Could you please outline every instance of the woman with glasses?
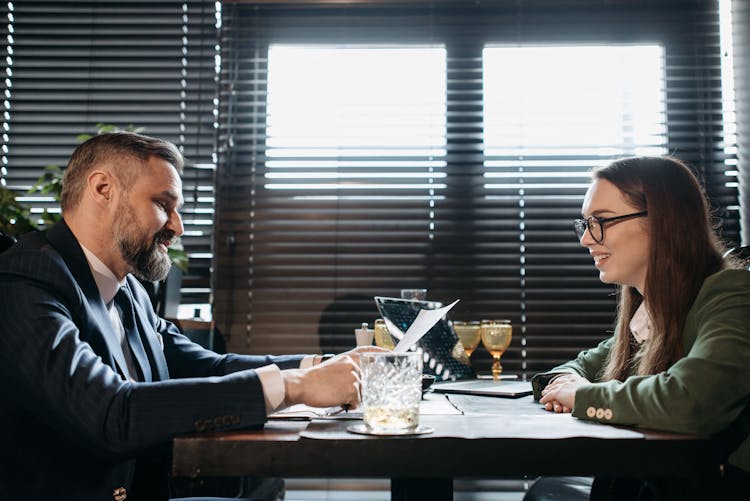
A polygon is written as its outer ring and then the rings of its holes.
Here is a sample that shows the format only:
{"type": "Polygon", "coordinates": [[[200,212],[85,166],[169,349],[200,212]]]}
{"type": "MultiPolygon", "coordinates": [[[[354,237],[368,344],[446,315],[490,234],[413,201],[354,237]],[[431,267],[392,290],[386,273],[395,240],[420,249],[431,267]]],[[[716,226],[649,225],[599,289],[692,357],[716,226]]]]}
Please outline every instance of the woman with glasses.
{"type": "MultiPolygon", "coordinates": [[[[721,486],[713,486],[710,499],[735,499],[732,492],[750,493],[750,292],[750,273],[722,257],[725,253],[711,227],[708,206],[697,179],[681,161],[667,157],[638,157],[619,160],[595,172],[582,206],[582,217],[573,224],[581,245],[588,250],[602,282],[619,285],[619,304],[614,335],[571,361],[533,378],[534,394],[547,411],[570,412],[577,418],[617,425],[627,425],[659,430],[731,437],[726,443],[729,456],[721,486]],[[723,498],[716,489],[728,491],[723,498]]],[[[652,499],[638,497],[645,484],[639,481],[597,479],[592,490],[592,500],[607,491],[600,499],[652,499]],[[616,492],[621,497],[607,497],[616,492]]],[[[565,479],[541,479],[531,488],[525,499],[564,499],[546,496],[552,489],[564,490],[565,479]]],[[[682,484],[687,499],[703,499],[693,489],[695,485],[682,484]]]]}

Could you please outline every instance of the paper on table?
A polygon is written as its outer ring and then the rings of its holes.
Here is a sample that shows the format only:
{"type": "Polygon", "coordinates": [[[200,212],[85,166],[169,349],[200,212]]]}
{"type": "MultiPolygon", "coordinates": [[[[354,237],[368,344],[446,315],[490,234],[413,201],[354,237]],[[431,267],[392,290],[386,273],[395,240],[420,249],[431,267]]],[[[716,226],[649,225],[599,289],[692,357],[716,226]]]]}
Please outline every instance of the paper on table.
{"type": "Polygon", "coordinates": [[[458,298],[457,300],[450,304],[441,308],[430,310],[424,309],[420,310],[416,318],[406,331],[403,337],[394,348],[393,352],[406,352],[412,346],[438,322],[453,306],[459,302],[458,298]]]}
{"type": "Polygon", "coordinates": [[[340,406],[325,408],[320,408],[308,406],[304,404],[296,404],[275,412],[269,415],[269,419],[332,419],[362,419],[362,412],[350,412],[346,409],[340,406]]]}

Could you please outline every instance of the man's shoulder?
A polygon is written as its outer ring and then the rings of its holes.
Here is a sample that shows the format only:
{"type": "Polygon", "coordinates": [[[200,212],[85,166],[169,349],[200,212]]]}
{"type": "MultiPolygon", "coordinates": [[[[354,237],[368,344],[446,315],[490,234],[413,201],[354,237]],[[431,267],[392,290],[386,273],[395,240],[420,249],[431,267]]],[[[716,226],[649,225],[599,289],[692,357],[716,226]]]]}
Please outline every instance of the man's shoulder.
{"type": "Polygon", "coordinates": [[[26,279],[30,278],[46,280],[51,280],[60,275],[71,276],[64,259],[56,249],[47,241],[42,232],[34,232],[22,235],[17,243],[0,255],[0,273],[3,277],[3,280],[26,279]]]}
{"type": "Polygon", "coordinates": [[[20,236],[17,242],[0,255],[0,266],[10,262],[14,262],[27,259],[31,260],[36,259],[42,260],[47,259],[52,255],[58,254],[46,239],[43,232],[39,231],[34,231],[20,236]]]}
{"type": "Polygon", "coordinates": [[[16,243],[9,247],[4,253],[0,254],[0,258],[20,252],[27,252],[30,250],[37,250],[49,244],[48,243],[42,231],[32,231],[19,236],[16,243]]]}

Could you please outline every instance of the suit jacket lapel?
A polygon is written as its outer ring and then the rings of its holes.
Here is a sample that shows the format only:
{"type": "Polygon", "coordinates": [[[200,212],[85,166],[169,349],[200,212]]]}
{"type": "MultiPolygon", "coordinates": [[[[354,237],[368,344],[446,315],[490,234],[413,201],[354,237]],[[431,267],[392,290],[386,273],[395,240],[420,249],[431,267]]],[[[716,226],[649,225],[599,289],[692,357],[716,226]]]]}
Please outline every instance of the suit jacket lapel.
{"type": "Polygon", "coordinates": [[[147,322],[148,315],[144,310],[145,306],[135,299],[130,283],[127,286],[131,294],[135,315],[136,324],[142,341],[148,357],[151,362],[151,368],[154,374],[151,376],[156,380],[164,380],[169,379],[167,364],[163,352],[163,348],[159,342],[154,327],[147,322]]]}
{"type": "Polygon", "coordinates": [[[135,311],[135,301],[131,290],[127,281],[124,287],[122,304],[123,312],[122,320],[129,346],[134,359],[138,365],[143,376],[143,381],[148,382],[152,381],[151,367],[142,342],[142,338],[147,338],[146,332],[143,325],[135,311]]]}
{"type": "Polygon", "coordinates": [[[109,315],[98,289],[85,256],[77,240],[70,230],[66,223],[62,220],[46,232],[46,238],[62,257],[82,292],[91,310],[95,321],[101,332],[108,350],[116,365],[113,369],[117,370],[123,376],[128,377],[127,368],[123,353],[116,334],[113,330],[109,315]]]}

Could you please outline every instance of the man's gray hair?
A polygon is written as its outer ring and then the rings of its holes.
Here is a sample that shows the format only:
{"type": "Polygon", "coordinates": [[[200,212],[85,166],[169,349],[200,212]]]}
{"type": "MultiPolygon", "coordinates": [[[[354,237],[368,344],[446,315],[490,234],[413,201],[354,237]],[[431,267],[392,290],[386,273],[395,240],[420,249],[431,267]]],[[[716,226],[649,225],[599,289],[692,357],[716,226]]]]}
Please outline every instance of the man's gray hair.
{"type": "Polygon", "coordinates": [[[140,171],[151,156],[156,156],[170,163],[181,174],[184,166],[183,157],[175,145],[167,141],[131,132],[112,132],[96,135],[78,146],[71,156],[64,174],[62,183],[61,208],[63,212],[75,208],[80,202],[86,187],[86,178],[93,169],[106,163],[119,162],[116,169],[111,174],[116,177],[126,192],[131,188],[140,171]]]}

